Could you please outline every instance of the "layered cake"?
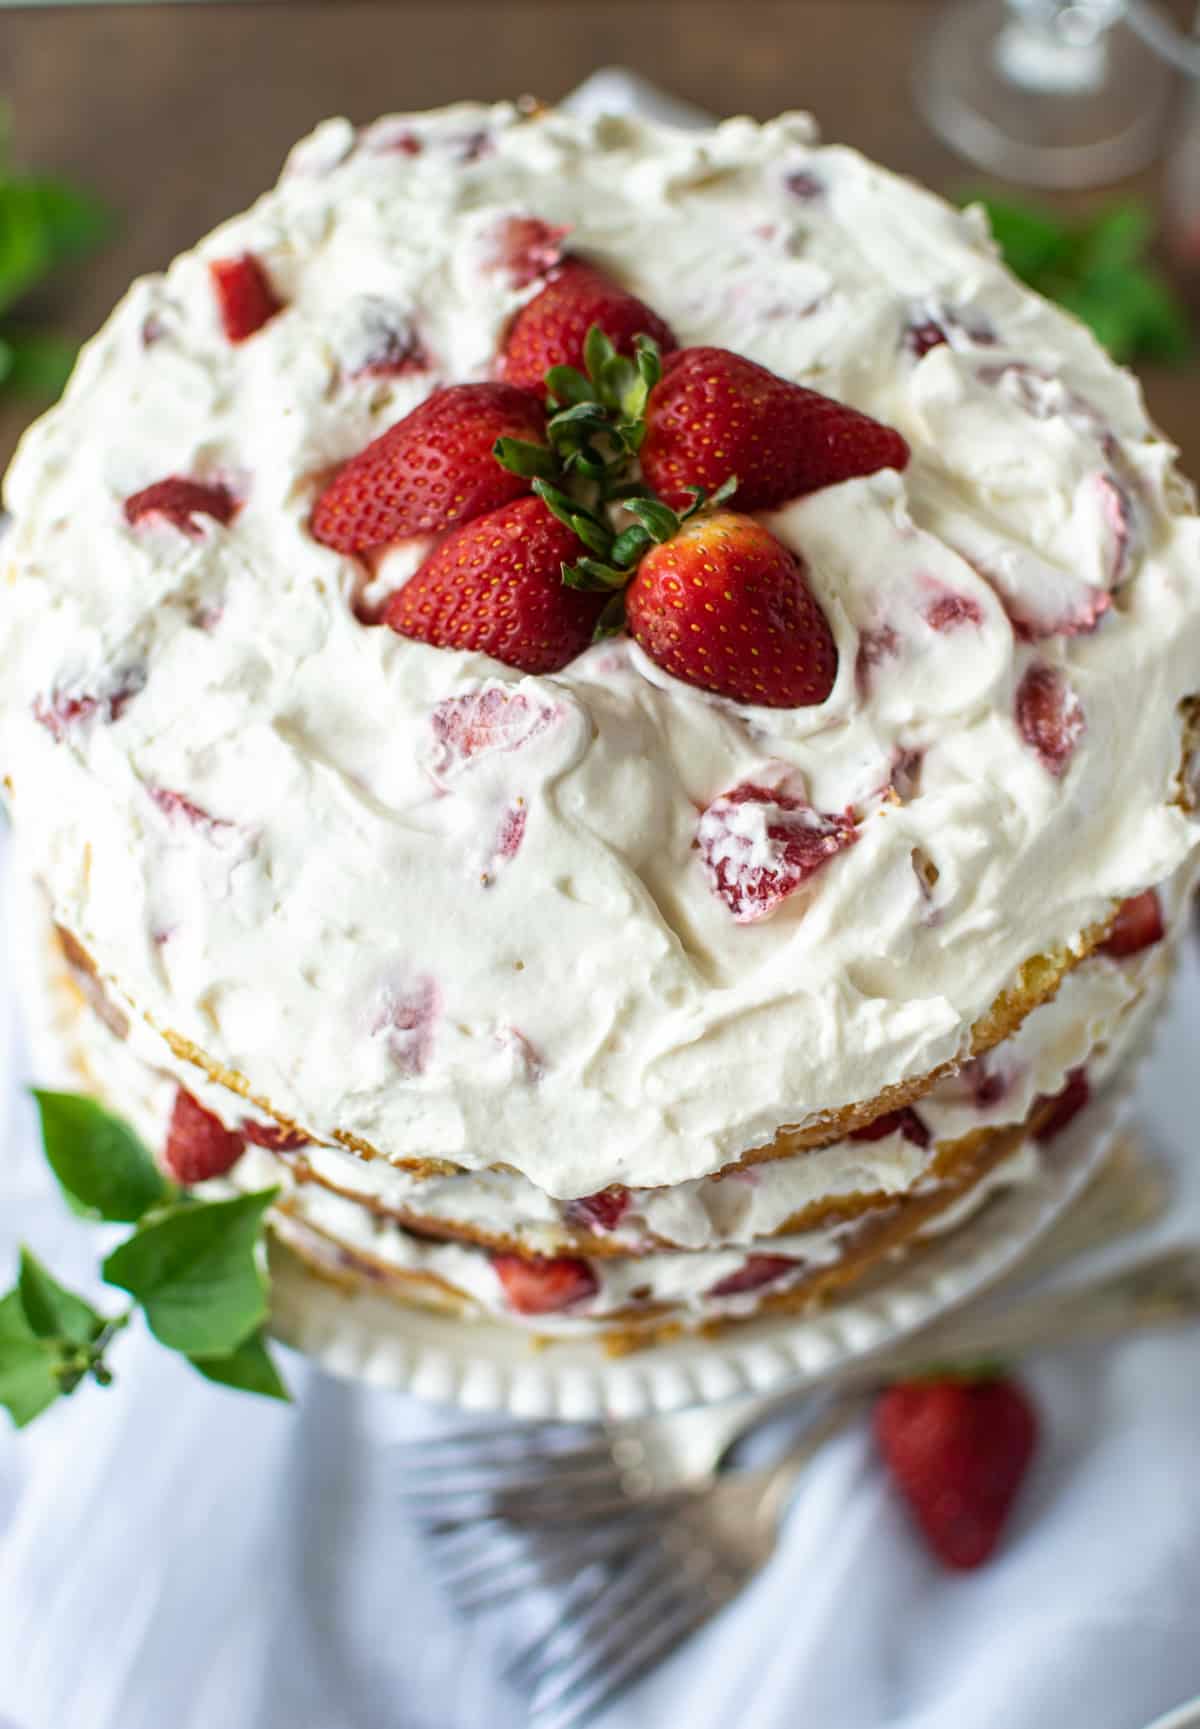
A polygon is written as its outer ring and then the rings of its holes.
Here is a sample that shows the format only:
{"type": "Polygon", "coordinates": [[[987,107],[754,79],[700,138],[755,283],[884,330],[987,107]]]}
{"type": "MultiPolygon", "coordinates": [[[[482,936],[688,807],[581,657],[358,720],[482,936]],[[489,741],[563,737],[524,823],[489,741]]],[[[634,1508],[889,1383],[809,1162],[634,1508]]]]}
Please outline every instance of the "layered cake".
{"type": "Polygon", "coordinates": [[[1078,323],[1022,288],[999,263],[984,223],[814,135],[803,117],[687,133],[643,122],[465,105],[366,127],[328,121],[294,151],[275,191],[128,295],[84,354],[62,402],[28,433],[9,475],[6,618],[0,653],[0,759],[57,1019],[82,1083],[135,1123],[179,1181],[279,1185],[271,1228],[317,1272],[543,1335],[599,1333],[622,1344],[816,1302],[961,1221],[998,1185],[1036,1180],[1055,1138],[1115,1079],[1164,988],[1198,850],[1191,734],[1200,673],[1200,530],[1191,493],[1125,375],[1078,323]]]}

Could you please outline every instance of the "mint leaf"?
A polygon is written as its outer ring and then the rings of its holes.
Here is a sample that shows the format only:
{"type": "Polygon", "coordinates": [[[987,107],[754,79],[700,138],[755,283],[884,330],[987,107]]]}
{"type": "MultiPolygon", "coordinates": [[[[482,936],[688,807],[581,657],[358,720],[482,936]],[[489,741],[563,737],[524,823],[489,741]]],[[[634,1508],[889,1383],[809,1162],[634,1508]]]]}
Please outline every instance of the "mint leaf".
{"type": "Polygon", "coordinates": [[[94,1217],[115,1222],[136,1222],[146,1211],[170,1198],[173,1191],[132,1129],[90,1099],[76,1094],[35,1091],[47,1160],[66,1195],[94,1217]]]}
{"type": "Polygon", "coordinates": [[[1136,265],[1144,256],[1152,237],[1153,223],[1149,210],[1142,204],[1125,202],[1110,207],[1085,223],[1074,240],[1075,266],[1084,273],[1118,266],[1136,265]]]}
{"type": "Polygon", "coordinates": [[[156,1215],[109,1255],[102,1267],[104,1279],[130,1293],[143,1306],[150,1329],[161,1342],[190,1356],[209,1357],[231,1354],[267,1317],[266,1281],[256,1253],[264,1213],[278,1191],[274,1189],[220,1201],[181,1205],[156,1215]]]}
{"type": "Polygon", "coordinates": [[[968,196],[965,202],[981,204],[987,213],[993,235],[1010,269],[1025,280],[1063,266],[1072,253],[1072,239],[1068,225],[1047,211],[987,195],[968,196]]]}
{"type": "Polygon", "coordinates": [[[32,288],[51,266],[52,250],[40,212],[37,194],[25,180],[0,179],[0,309],[5,308],[32,288]]]}
{"type": "Polygon", "coordinates": [[[91,251],[108,238],[114,225],[111,210],[90,191],[48,178],[32,177],[23,182],[42,230],[44,246],[51,266],[91,251]]]}
{"type": "Polygon", "coordinates": [[[106,1325],[105,1319],[87,1302],[61,1286],[25,1246],[21,1248],[18,1292],[23,1312],[31,1330],[39,1339],[61,1341],[86,1347],[99,1338],[106,1325]]]}
{"type": "Polygon", "coordinates": [[[78,350],[73,342],[44,333],[23,331],[9,328],[4,344],[8,357],[7,369],[0,368],[0,376],[11,390],[28,397],[52,401],[61,394],[72,371],[78,350]]]}
{"type": "Polygon", "coordinates": [[[290,1402],[290,1395],[267,1348],[263,1334],[260,1330],[253,1333],[228,1355],[214,1357],[192,1356],[188,1359],[198,1371],[208,1379],[230,1387],[290,1402]]]}
{"type": "Polygon", "coordinates": [[[37,1336],[26,1317],[19,1289],[14,1289],[0,1299],[0,1405],[7,1409],[15,1427],[23,1427],[39,1415],[61,1395],[55,1369],[55,1355],[52,1347],[37,1336]]]}

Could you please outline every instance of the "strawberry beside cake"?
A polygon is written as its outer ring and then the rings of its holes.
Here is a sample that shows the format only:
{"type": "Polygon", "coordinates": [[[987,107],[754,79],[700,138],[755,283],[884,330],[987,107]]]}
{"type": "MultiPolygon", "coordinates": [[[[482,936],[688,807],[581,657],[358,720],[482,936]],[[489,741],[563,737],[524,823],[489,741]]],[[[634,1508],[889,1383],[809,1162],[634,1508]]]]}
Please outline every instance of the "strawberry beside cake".
{"type": "Polygon", "coordinates": [[[1111,1079],[1162,990],[1197,849],[1190,734],[1200,670],[1200,531],[1191,498],[1136,391],[1082,328],[1008,276],[979,221],[815,136],[801,117],[686,134],[648,123],[469,105],[355,129],[333,120],[295,149],[276,190],[128,296],[84,354],[62,403],[28,433],[7,480],[9,585],[0,662],[0,753],[21,859],[52,924],[61,1030],[88,1085],[140,1125],[178,1180],[279,1181],[273,1229],[318,1268],[466,1313],[492,1313],[542,1331],[635,1337],[811,1303],[1013,1181],[1035,1179],[1047,1146],[1111,1079]]]}

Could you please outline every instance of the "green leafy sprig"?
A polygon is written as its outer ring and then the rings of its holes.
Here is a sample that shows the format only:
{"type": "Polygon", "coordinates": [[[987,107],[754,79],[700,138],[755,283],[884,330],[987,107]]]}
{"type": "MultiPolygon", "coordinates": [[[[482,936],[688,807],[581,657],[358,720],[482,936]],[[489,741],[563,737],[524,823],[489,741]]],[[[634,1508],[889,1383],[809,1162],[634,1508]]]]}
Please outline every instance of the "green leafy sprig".
{"type": "Polygon", "coordinates": [[[11,319],[11,310],[62,266],[89,254],[109,236],[113,225],[109,209],[91,193],[59,180],[18,170],[10,164],[8,120],[0,109],[0,388],[28,397],[50,401],[60,393],[74,363],[77,345],[55,334],[11,319]]]}
{"type": "Polygon", "coordinates": [[[645,435],[645,412],[649,394],[662,375],[661,357],[656,343],[645,335],[637,336],[633,359],[620,354],[599,326],[593,325],[586,336],[584,352],[585,372],[566,365],[550,368],[545,379],[550,414],[546,446],[503,437],[497,441],[493,454],[503,467],[523,477],[562,483],[569,477],[584,483],[593,505],[643,491],[629,476],[645,435]]]}
{"type": "Polygon", "coordinates": [[[1116,361],[1126,362],[1141,358],[1177,364],[1188,358],[1193,345],[1190,323],[1183,304],[1150,257],[1154,221],[1148,208],[1139,202],[1118,202],[1087,218],[1065,218],[1041,208],[983,194],[965,201],[983,205],[1006,264],[1029,286],[1067,308],[1088,325],[1116,361]]]}
{"type": "Polygon", "coordinates": [[[87,1097],[57,1092],[36,1092],[45,1154],[68,1204],[82,1218],[136,1227],[105,1258],[99,1271],[106,1283],[133,1298],[119,1313],[106,1314],[60,1284],[27,1248],[22,1248],[16,1286],[0,1299],[0,1403],[20,1428],[89,1379],[103,1387],[113,1380],[107,1349],[140,1309],[150,1332],[166,1347],[178,1351],[208,1380],[283,1400],[289,1396],[264,1340],[268,1293],[262,1237],[265,1212],[278,1191],[273,1189],[204,1201],[166,1180],[132,1129],[87,1097]]]}

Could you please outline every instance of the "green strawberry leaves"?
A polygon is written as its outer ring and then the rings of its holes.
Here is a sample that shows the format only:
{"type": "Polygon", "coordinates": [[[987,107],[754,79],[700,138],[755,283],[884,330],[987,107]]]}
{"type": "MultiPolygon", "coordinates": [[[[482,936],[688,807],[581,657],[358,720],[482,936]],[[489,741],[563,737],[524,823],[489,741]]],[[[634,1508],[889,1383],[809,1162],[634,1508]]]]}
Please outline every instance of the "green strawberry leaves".
{"type": "Polygon", "coordinates": [[[128,1126],[90,1099],[80,1095],[35,1090],[34,1097],[40,1113],[45,1155],[62,1189],[86,1216],[119,1223],[134,1223],[150,1209],[166,1201],[174,1192],[137,1136],[128,1126]]]}
{"type": "Polygon", "coordinates": [[[17,1286],[0,1299],[0,1404],[21,1427],[89,1378],[103,1387],[113,1379],[105,1357],[109,1346],[140,1306],[150,1331],[162,1344],[181,1353],[207,1380],[284,1401],[289,1396],[264,1339],[268,1291],[262,1242],[265,1214],[277,1190],[203,1200],[168,1183],[132,1129],[88,1098],[56,1092],[37,1092],[46,1157],[72,1210],[89,1219],[135,1225],[135,1229],[107,1255],[100,1272],[107,1283],[129,1294],[134,1304],[116,1315],[105,1314],[58,1282],[27,1248],[21,1251],[17,1286]]]}
{"type": "Polygon", "coordinates": [[[990,196],[971,198],[984,207],[1006,263],[1026,284],[1067,308],[1089,326],[1114,359],[1122,363],[1142,358],[1177,364],[1187,359],[1193,347],[1187,312],[1165,278],[1148,259],[1154,225],[1147,206],[1132,201],[1112,205],[1085,219],[1063,219],[1048,211],[990,196]]]}

